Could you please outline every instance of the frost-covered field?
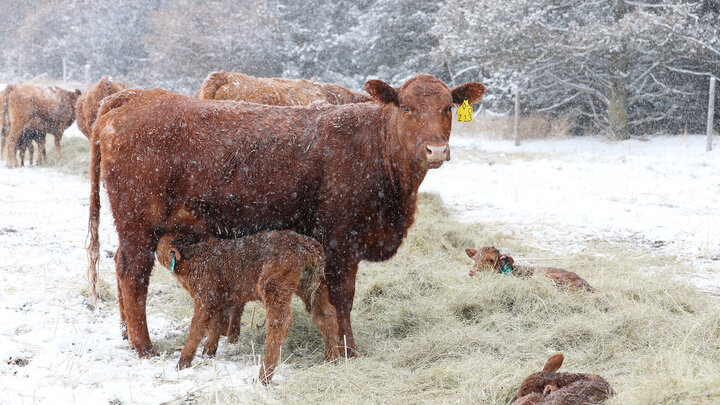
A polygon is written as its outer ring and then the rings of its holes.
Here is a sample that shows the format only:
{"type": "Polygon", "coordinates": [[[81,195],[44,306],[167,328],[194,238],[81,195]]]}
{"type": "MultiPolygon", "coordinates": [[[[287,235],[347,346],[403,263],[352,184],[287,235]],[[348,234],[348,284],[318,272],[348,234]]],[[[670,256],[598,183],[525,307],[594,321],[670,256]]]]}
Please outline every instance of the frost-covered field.
{"type": "MultiPolygon", "coordinates": [[[[704,137],[655,137],[647,141],[608,142],[590,138],[536,141],[517,147],[508,142],[458,136],[452,139],[453,160],[428,176],[421,190],[439,193],[460,218],[505,232],[554,256],[587,250],[586,242],[602,239],[631,241],[641,247],[693,263],[689,282],[717,294],[720,272],[720,228],[716,210],[720,201],[720,168],[717,151],[704,153],[704,137]]],[[[117,308],[103,301],[95,312],[84,291],[86,260],[84,246],[87,228],[89,184],[87,180],[49,168],[27,167],[8,171],[2,162],[0,169],[0,363],[0,404],[49,403],[159,403],[192,399],[195,392],[211,399],[214,393],[231,386],[235,392],[266,390],[251,381],[258,371],[249,356],[239,354],[227,355],[223,339],[217,360],[196,358],[193,368],[179,372],[175,370],[178,352],[141,360],[120,337],[117,308]]],[[[150,334],[153,340],[187,330],[188,324],[151,311],[149,315],[150,334]]],[[[103,200],[100,234],[101,252],[112,251],[118,246],[107,201],[103,200]]],[[[114,261],[103,253],[100,276],[111,281],[114,261]]],[[[293,377],[291,367],[280,366],[277,384],[293,377]]],[[[551,265],[544,257],[527,257],[525,261],[551,265]]],[[[74,128],[67,135],[78,135],[74,128]]],[[[352,360],[343,366],[352,368],[352,360]]]]}

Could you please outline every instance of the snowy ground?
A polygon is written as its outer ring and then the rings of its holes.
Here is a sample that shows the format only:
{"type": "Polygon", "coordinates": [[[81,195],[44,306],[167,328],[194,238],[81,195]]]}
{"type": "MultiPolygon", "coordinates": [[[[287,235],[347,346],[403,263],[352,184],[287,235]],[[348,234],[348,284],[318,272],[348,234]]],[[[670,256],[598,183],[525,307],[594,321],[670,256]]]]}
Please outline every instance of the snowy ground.
{"type": "MultiPolygon", "coordinates": [[[[515,148],[510,142],[456,137],[452,140],[453,160],[429,174],[421,190],[436,192],[464,219],[507,230],[553,253],[582,250],[586,240],[601,238],[627,240],[694,263],[689,281],[716,294],[720,272],[720,225],[715,209],[720,201],[720,168],[717,151],[705,153],[703,137],[658,137],[646,141],[609,142],[588,138],[536,141],[515,148]]],[[[87,227],[89,186],[86,180],[37,167],[8,170],[0,163],[0,363],[0,404],[51,403],[160,403],[188,398],[188,393],[199,391],[211,393],[225,386],[250,390],[263,390],[250,382],[258,370],[248,359],[222,355],[214,360],[196,358],[194,368],[180,372],[175,370],[178,354],[139,360],[120,337],[116,309],[101,305],[100,311],[91,311],[91,304],[81,293],[87,260],[84,247],[87,227]]],[[[105,199],[101,219],[101,252],[116,249],[117,240],[105,199]]],[[[179,325],[162,315],[149,315],[150,335],[155,338],[188,325],[179,325]]],[[[100,273],[113,274],[113,260],[103,255],[100,273]]],[[[288,367],[280,367],[277,382],[288,376],[288,367]]]]}

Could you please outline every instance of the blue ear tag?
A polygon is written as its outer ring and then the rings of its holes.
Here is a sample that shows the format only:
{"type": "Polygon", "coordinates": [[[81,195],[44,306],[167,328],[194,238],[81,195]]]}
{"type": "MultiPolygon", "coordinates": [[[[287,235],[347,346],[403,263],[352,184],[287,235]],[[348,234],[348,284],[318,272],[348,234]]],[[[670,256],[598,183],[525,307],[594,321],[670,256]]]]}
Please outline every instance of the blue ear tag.
{"type": "Polygon", "coordinates": [[[172,257],[170,265],[170,272],[171,274],[174,273],[174,269],[176,261],[175,258],[175,253],[173,250],[172,255],[172,257]]]}
{"type": "Polygon", "coordinates": [[[506,275],[511,274],[513,270],[507,261],[502,267],[501,270],[501,274],[506,275]]]}

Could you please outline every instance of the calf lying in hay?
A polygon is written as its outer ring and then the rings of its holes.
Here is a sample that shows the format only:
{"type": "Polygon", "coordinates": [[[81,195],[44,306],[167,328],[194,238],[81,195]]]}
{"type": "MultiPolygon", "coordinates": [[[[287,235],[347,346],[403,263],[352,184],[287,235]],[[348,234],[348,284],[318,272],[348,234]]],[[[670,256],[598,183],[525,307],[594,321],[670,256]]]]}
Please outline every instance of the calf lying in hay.
{"type": "Polygon", "coordinates": [[[562,269],[547,267],[534,267],[515,265],[512,257],[506,254],[501,254],[495,247],[487,246],[479,250],[471,248],[466,248],[466,253],[474,262],[469,275],[473,276],[476,272],[491,269],[492,271],[504,274],[510,274],[520,277],[529,277],[537,272],[553,280],[558,285],[562,285],[577,289],[583,289],[590,292],[594,292],[594,288],[590,286],[588,282],[575,273],[562,269]]]}
{"type": "Polygon", "coordinates": [[[562,352],[551,356],[541,372],[533,373],[523,381],[513,405],[556,404],[570,405],[595,404],[604,401],[614,394],[613,390],[605,379],[595,374],[573,373],[557,373],[562,364],[564,359],[562,352]]]}
{"type": "Polygon", "coordinates": [[[266,310],[267,330],[265,357],[259,373],[259,380],[264,384],[269,384],[292,321],[290,302],[293,291],[301,298],[324,339],[326,360],[338,357],[337,319],[334,307],[330,304],[327,284],[324,276],[325,264],[323,247],[313,239],[287,230],[261,233],[233,240],[213,239],[204,242],[196,243],[187,236],[176,234],[165,234],[159,241],[157,251],[159,262],[177,276],[183,287],[189,291],[194,301],[194,313],[191,323],[189,336],[181,353],[178,368],[183,369],[190,365],[200,342],[207,332],[206,352],[214,354],[220,334],[225,330],[230,338],[235,333],[228,329],[228,325],[239,325],[244,304],[250,301],[261,300],[266,310]]]}

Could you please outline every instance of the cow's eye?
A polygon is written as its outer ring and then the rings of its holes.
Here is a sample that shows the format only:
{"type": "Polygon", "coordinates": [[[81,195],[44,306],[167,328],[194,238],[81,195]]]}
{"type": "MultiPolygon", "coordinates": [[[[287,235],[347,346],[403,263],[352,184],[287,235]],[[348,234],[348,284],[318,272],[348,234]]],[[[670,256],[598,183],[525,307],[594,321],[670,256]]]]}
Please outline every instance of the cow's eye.
{"type": "Polygon", "coordinates": [[[446,111],[449,113],[452,113],[452,106],[448,106],[446,111]]]}
{"type": "Polygon", "coordinates": [[[410,112],[410,110],[407,106],[403,105],[400,106],[401,110],[407,113],[408,112],[410,112]]]}

